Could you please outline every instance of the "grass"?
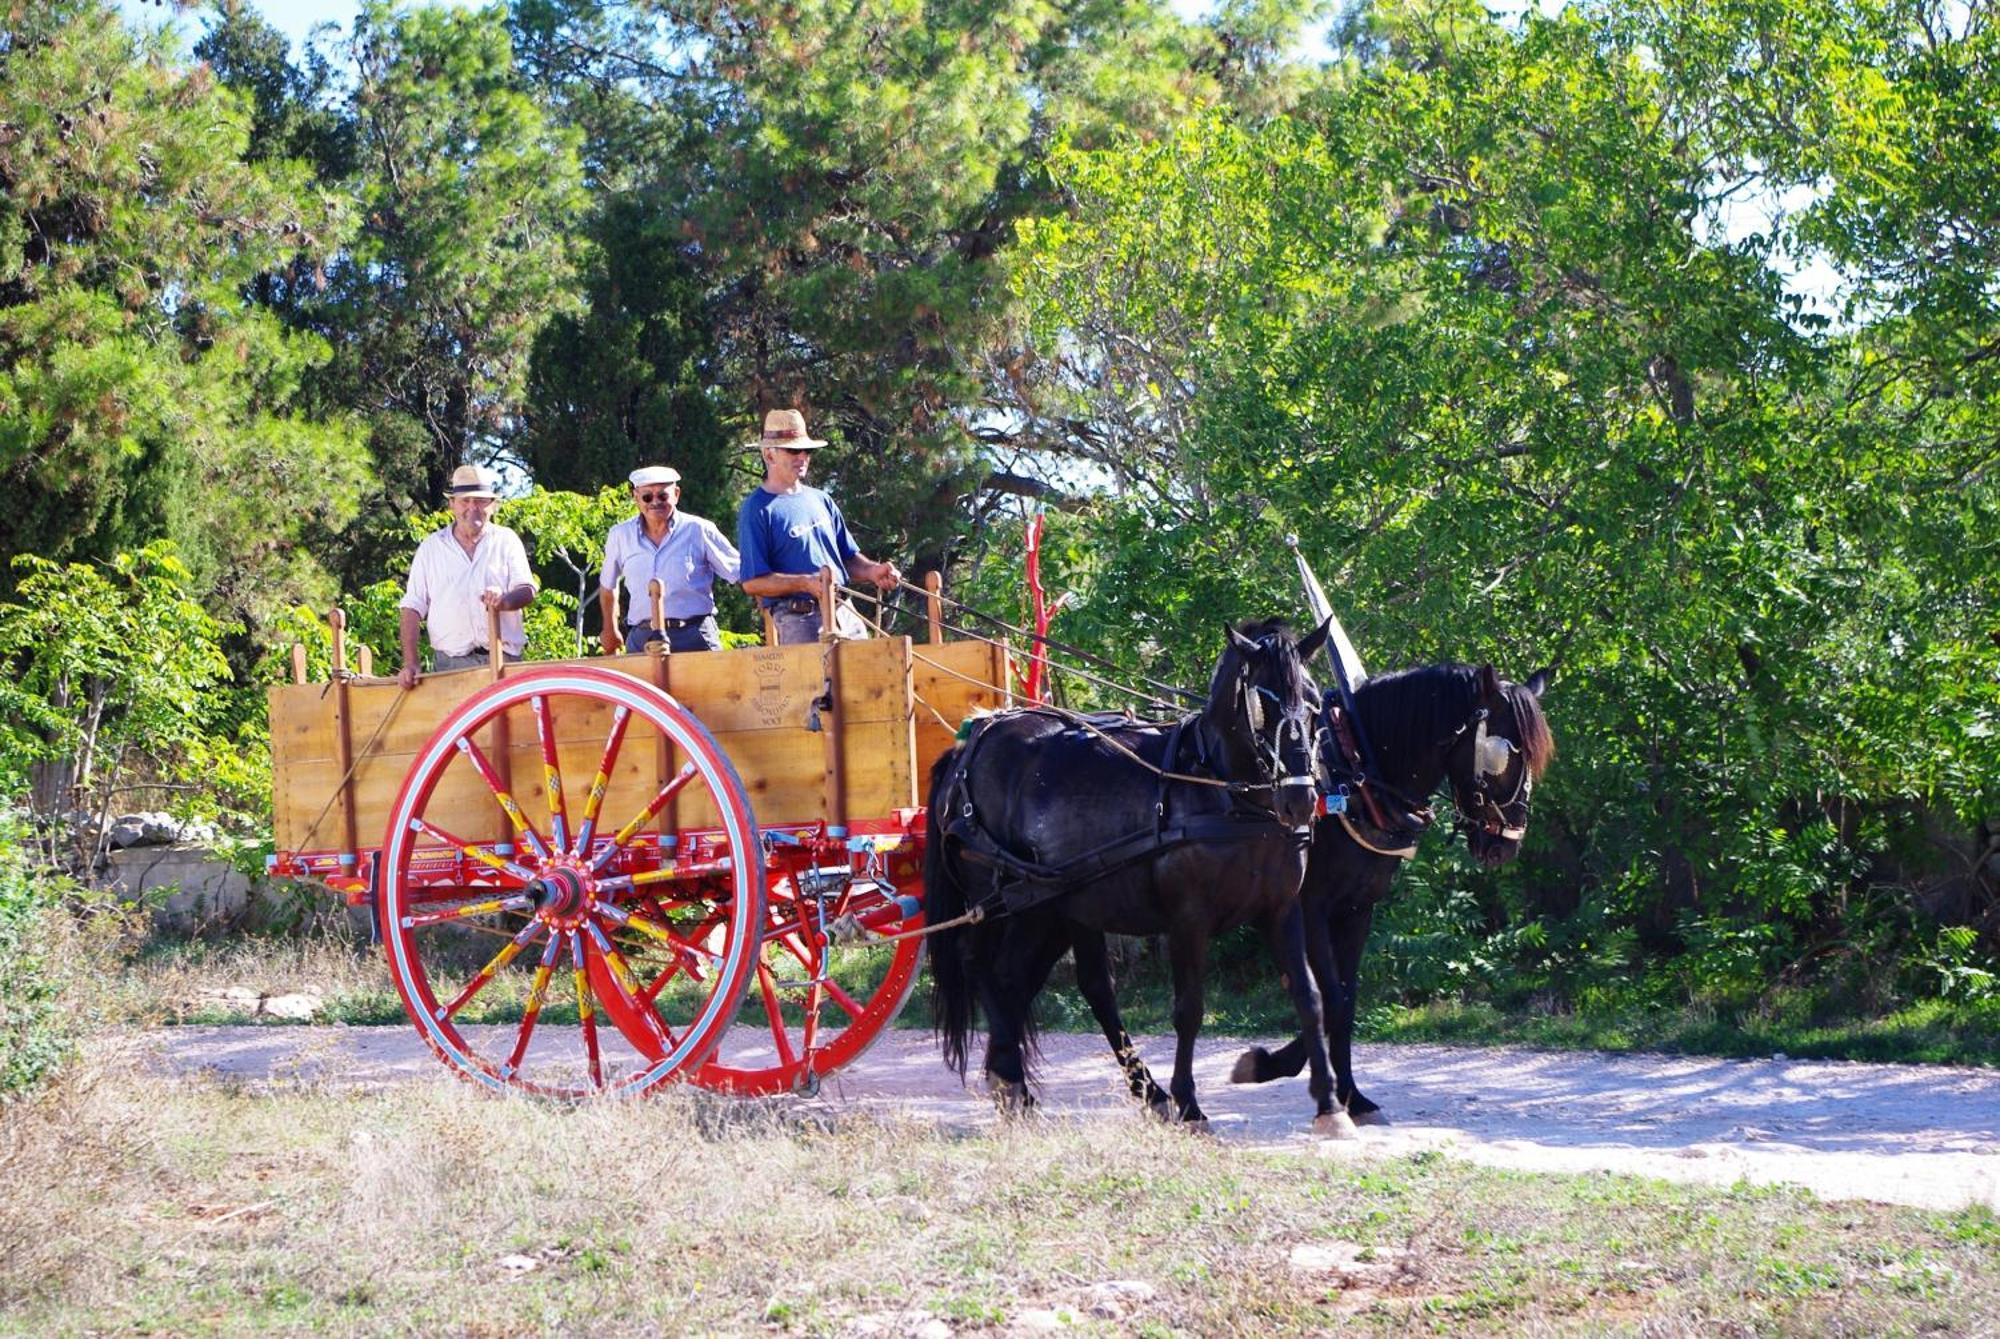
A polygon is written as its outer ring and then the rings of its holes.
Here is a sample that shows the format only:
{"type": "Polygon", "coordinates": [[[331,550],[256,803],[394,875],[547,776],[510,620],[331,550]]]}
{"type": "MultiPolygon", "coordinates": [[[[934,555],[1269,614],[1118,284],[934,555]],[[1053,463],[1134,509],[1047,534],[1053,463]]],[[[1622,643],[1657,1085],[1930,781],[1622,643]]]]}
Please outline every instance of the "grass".
{"type": "Polygon", "coordinates": [[[2000,1313],[2000,1222],[1984,1209],[1944,1215],[1862,1204],[1824,1205],[1801,1193],[1763,1189],[1711,1190],[1605,1176],[1571,1178],[1487,1172],[1439,1155],[1376,1163],[1248,1153],[1148,1122],[1032,1123],[974,1136],[801,1106],[734,1103],[680,1090],[642,1104],[557,1110],[449,1084],[416,1084],[370,1095],[161,1081],[106,1053],[9,1116],[0,1142],[10,1212],[0,1218],[0,1333],[606,1333],[906,1334],[927,1317],[961,1330],[1002,1330],[1047,1312],[1097,1334],[1520,1333],[1969,1333],[2000,1313]]]}

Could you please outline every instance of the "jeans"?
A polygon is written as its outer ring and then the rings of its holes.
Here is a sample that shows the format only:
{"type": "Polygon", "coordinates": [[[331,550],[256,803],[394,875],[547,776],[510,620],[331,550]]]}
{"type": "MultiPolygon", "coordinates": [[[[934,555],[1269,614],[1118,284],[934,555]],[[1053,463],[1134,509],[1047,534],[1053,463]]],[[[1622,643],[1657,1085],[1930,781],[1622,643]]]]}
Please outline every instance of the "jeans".
{"type": "Polygon", "coordinates": [[[625,651],[631,653],[641,651],[651,643],[664,637],[670,651],[677,653],[723,649],[715,617],[710,615],[693,624],[665,629],[663,633],[643,624],[630,626],[625,631],[625,651]]]}
{"type": "MultiPolygon", "coordinates": [[[[817,607],[800,613],[781,606],[772,610],[777,645],[789,645],[815,642],[820,639],[821,619],[817,607]]],[[[846,602],[836,604],[835,621],[835,635],[841,639],[859,640],[869,636],[868,626],[846,602]]]]}

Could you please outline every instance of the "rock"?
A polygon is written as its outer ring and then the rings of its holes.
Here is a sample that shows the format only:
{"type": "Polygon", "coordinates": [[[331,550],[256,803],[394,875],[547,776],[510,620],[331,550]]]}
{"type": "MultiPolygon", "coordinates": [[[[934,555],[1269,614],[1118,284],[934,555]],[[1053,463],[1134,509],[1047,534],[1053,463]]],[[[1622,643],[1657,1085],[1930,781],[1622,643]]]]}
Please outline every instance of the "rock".
{"type": "Polygon", "coordinates": [[[1072,1327],[1075,1318],[1069,1313],[1043,1308],[1033,1308],[1021,1312],[1010,1318],[1009,1332],[1024,1334],[1043,1334],[1054,1333],[1072,1327]]]}
{"type": "Polygon", "coordinates": [[[534,1271],[540,1267],[540,1262],[533,1257],[520,1254],[509,1254],[499,1258],[496,1263],[502,1270],[518,1275],[534,1271]]]}
{"type": "Polygon", "coordinates": [[[119,817],[113,821],[106,833],[106,843],[113,848],[124,849],[138,846],[169,845],[182,839],[182,826],[168,814],[160,812],[142,812],[119,817]]]}
{"type": "Polygon", "coordinates": [[[1295,1246],[1290,1255],[1291,1268],[1298,1273],[1338,1275],[1346,1283],[1378,1283],[1388,1280],[1406,1267],[1411,1252],[1402,1248],[1383,1246],[1365,1246],[1343,1242],[1321,1242],[1295,1246]]]}
{"type": "Polygon", "coordinates": [[[323,1000],[314,993],[293,993],[271,997],[262,1001],[261,1012],[268,1017],[286,1020],[303,1020],[312,1018],[323,1006],[323,1000]]]}
{"type": "Polygon", "coordinates": [[[1113,1320],[1124,1319],[1132,1310],[1157,1297],[1157,1291],[1152,1284],[1139,1280],[1112,1280],[1098,1283],[1087,1289],[1086,1306],[1092,1316],[1113,1320]]]}
{"type": "Polygon", "coordinates": [[[950,1325],[940,1319],[932,1318],[923,1321],[912,1328],[909,1332],[911,1339],[953,1339],[954,1332],[950,1325]]]}

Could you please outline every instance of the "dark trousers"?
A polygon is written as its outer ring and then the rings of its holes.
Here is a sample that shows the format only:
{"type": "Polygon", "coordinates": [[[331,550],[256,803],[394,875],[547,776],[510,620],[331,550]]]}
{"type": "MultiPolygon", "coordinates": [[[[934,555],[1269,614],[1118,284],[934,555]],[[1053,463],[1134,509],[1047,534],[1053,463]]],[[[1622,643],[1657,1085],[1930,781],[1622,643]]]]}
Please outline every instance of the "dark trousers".
{"type": "Polygon", "coordinates": [[[723,649],[715,617],[711,615],[678,627],[669,627],[662,633],[645,624],[629,626],[626,630],[625,646],[626,652],[638,652],[663,636],[670,651],[677,653],[723,649]]]}

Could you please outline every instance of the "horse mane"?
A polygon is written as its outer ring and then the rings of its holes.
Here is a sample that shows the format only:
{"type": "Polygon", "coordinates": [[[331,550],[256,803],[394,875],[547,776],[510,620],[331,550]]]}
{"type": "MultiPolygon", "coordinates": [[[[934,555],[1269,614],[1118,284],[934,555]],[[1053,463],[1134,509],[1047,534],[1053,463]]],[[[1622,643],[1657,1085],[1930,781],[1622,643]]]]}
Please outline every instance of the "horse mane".
{"type": "Polygon", "coordinates": [[[1555,741],[1538,697],[1522,684],[1508,682],[1504,692],[1513,711],[1520,734],[1519,743],[1532,779],[1539,781],[1556,754],[1555,741]]]}
{"type": "MultiPolygon", "coordinates": [[[[1465,724],[1478,694],[1479,667],[1452,662],[1383,673],[1368,679],[1356,696],[1356,707],[1379,756],[1416,757],[1465,724]]],[[[1520,732],[1518,743],[1532,777],[1539,780],[1555,755],[1555,743],[1538,698],[1522,685],[1509,682],[1502,687],[1520,732]]]]}
{"type": "MultiPolygon", "coordinates": [[[[1270,637],[1270,647],[1278,655],[1281,672],[1288,672],[1301,690],[1316,701],[1317,689],[1305,661],[1298,653],[1296,636],[1290,623],[1281,616],[1261,619],[1244,619],[1233,625],[1237,633],[1253,641],[1261,641],[1270,637]]],[[[1233,642],[1225,645],[1225,654],[1217,663],[1217,675],[1229,662],[1229,655],[1234,653],[1233,642]]],[[[1212,679],[1210,697],[1214,697],[1215,683],[1212,679]]]]}

